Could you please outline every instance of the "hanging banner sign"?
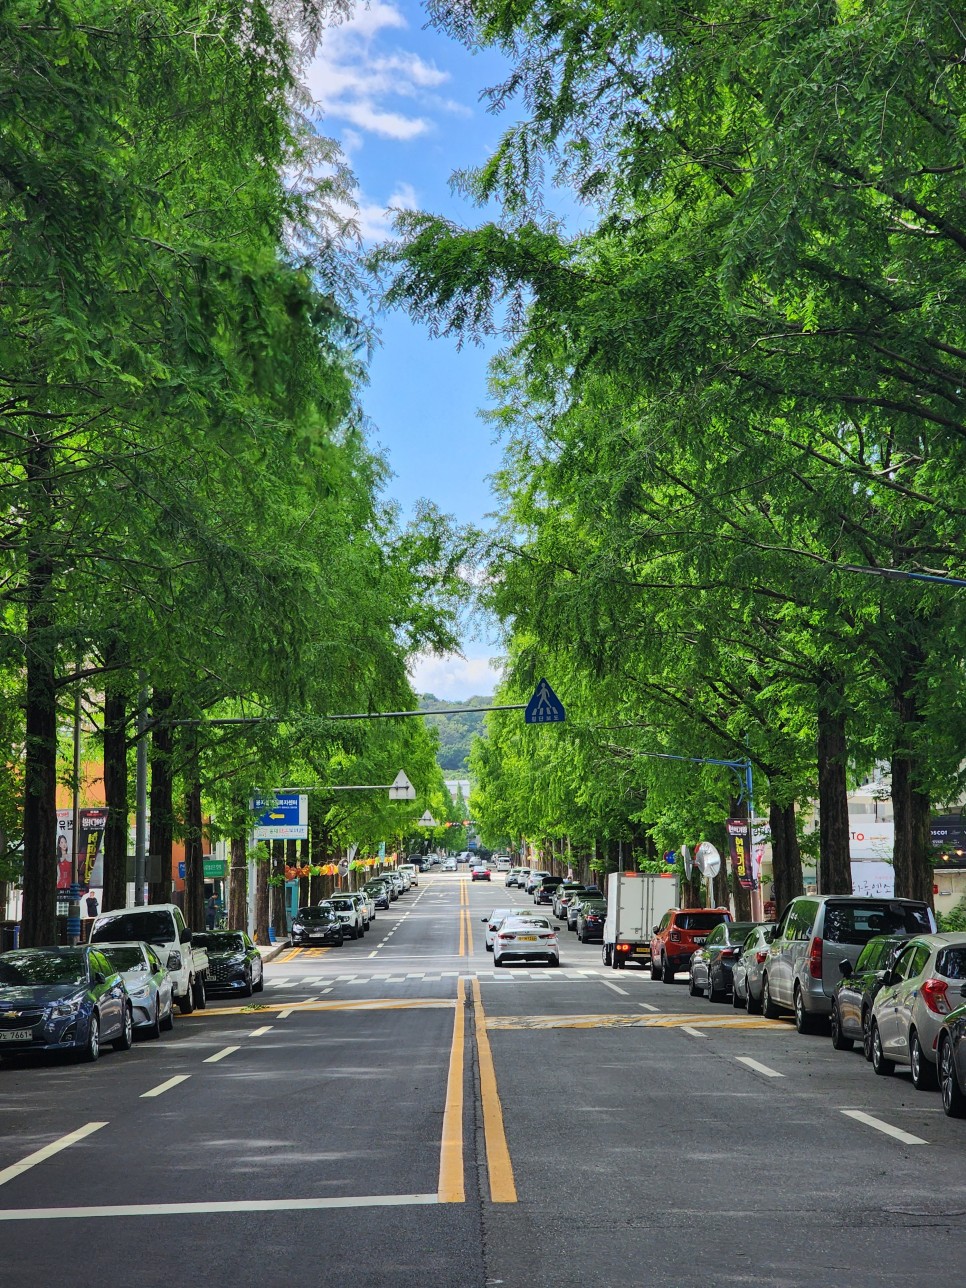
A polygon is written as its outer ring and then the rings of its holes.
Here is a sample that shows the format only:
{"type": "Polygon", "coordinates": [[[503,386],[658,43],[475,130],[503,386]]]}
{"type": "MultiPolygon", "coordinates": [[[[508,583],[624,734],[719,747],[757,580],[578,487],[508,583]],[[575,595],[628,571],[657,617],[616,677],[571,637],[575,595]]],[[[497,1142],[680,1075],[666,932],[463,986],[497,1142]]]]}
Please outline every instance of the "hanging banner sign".
{"type": "Polygon", "coordinates": [[[250,808],[259,814],[254,830],[254,840],[308,839],[307,811],[307,794],[282,795],[276,794],[253,798],[250,808]]]}
{"type": "MultiPolygon", "coordinates": [[[[79,811],[80,836],[78,846],[78,881],[81,886],[101,888],[103,884],[103,843],[108,813],[107,808],[86,808],[79,811]]],[[[71,863],[74,839],[73,814],[71,810],[57,810],[57,840],[56,844],[57,888],[61,890],[69,888],[71,884],[71,863]]]]}
{"type": "Polygon", "coordinates": [[[745,819],[729,819],[726,824],[726,828],[729,840],[730,858],[732,869],[736,883],[742,888],[748,890],[756,890],[758,886],[757,866],[753,861],[751,849],[751,839],[749,833],[749,821],[745,819]]]}

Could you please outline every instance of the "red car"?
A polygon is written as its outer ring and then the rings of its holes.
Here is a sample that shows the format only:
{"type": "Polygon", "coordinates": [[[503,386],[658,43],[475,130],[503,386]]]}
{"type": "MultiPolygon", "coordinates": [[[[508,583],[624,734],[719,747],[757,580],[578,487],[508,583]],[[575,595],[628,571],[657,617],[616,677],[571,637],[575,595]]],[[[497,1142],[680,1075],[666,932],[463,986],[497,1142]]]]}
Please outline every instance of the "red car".
{"type": "Polygon", "coordinates": [[[490,881],[490,873],[487,867],[474,866],[471,870],[471,880],[474,881],[481,880],[490,881]]]}
{"type": "Polygon", "coordinates": [[[673,983],[675,972],[687,968],[694,951],[704,943],[708,935],[717,925],[733,919],[728,908],[698,908],[673,909],[666,913],[651,938],[651,977],[655,979],[662,978],[665,983],[673,983]]]}

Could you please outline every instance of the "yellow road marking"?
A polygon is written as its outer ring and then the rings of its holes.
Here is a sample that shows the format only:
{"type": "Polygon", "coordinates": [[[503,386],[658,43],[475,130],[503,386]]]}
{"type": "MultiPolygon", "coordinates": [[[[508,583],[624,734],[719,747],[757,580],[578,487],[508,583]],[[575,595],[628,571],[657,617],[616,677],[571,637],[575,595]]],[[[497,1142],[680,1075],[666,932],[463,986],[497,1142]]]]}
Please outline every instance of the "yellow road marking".
{"type": "Polygon", "coordinates": [[[463,1146],[463,1100],[465,1027],[464,982],[461,977],[457,982],[457,995],[442,1133],[438,1187],[438,1201],[448,1203],[465,1202],[463,1146]]]}
{"type": "Polygon", "coordinates": [[[291,960],[301,952],[300,948],[296,947],[291,949],[285,954],[275,959],[280,964],[291,960]]]}
{"type": "Polygon", "coordinates": [[[517,1199],[513,1170],[506,1138],[501,1104],[498,1092],[491,1050],[487,1034],[487,1022],[483,1007],[479,981],[474,977],[472,984],[474,999],[475,1029],[480,1077],[480,1085],[490,1198],[493,1203],[516,1203],[517,1199]]]}
{"type": "Polygon", "coordinates": [[[634,1027],[643,1028],[681,1028],[695,1024],[703,1029],[762,1029],[775,1028],[781,1032],[785,1028],[765,1019],[720,1017],[710,1018],[698,1017],[693,1014],[657,1014],[651,1015],[593,1014],[587,1015],[553,1016],[502,1016],[489,1017],[486,1022],[487,1028],[494,1030],[514,1030],[620,1028],[634,1027]]]}

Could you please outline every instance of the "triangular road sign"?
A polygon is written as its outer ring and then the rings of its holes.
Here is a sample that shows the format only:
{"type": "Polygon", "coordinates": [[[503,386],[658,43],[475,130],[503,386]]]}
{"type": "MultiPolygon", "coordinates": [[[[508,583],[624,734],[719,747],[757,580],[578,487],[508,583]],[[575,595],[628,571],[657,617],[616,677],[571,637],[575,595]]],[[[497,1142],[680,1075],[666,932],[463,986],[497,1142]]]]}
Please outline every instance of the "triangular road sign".
{"type": "Polygon", "coordinates": [[[390,800],[411,800],[415,799],[416,793],[414,788],[404,771],[400,771],[389,788],[389,796],[390,800]]]}
{"type": "Polygon", "coordinates": [[[531,724],[562,722],[566,719],[563,705],[549,685],[545,678],[541,678],[529,703],[526,708],[524,717],[525,723],[531,724]]]}
{"type": "Polygon", "coordinates": [[[418,821],[418,826],[435,827],[438,825],[436,820],[428,810],[426,810],[418,821]]]}

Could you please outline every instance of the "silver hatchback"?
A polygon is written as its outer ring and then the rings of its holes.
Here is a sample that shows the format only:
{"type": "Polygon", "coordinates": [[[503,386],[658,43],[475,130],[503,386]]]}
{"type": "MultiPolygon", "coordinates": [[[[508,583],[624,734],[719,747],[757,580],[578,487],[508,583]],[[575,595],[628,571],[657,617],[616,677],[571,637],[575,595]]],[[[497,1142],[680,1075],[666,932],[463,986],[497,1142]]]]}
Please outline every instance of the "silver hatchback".
{"type": "Polygon", "coordinates": [[[917,1091],[937,1087],[936,1065],[938,1039],[945,1019],[962,1001],[962,988],[966,978],[966,934],[937,934],[916,936],[904,947],[890,970],[885,973],[880,990],[873,1003],[870,1030],[872,1065],[877,1074],[890,1074],[896,1064],[909,1065],[917,1091]]]}

